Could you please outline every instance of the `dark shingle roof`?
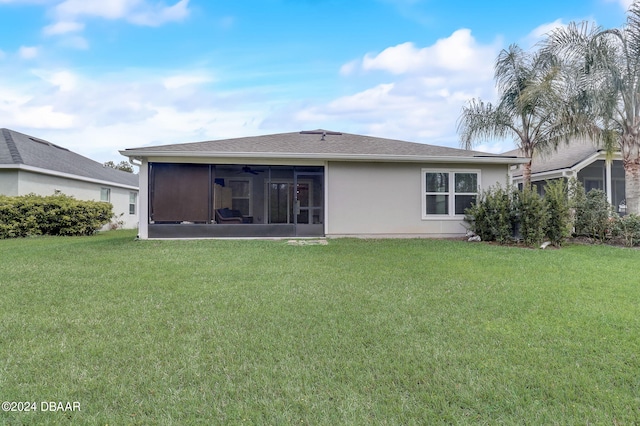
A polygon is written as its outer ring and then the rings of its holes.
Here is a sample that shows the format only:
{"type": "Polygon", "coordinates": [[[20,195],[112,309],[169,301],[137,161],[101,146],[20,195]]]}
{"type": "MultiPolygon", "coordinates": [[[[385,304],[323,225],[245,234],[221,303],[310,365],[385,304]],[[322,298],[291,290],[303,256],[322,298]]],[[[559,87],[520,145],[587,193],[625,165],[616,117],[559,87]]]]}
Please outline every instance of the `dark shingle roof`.
{"type": "Polygon", "coordinates": [[[168,155],[209,154],[213,156],[217,154],[255,154],[261,156],[268,154],[279,154],[291,157],[298,156],[303,157],[315,155],[320,156],[343,156],[347,157],[351,155],[376,156],[396,156],[480,158],[487,157],[504,158],[503,154],[498,155],[481,152],[368,136],[345,133],[332,132],[319,129],[318,130],[246,137],[230,139],[134,148],[121,151],[124,156],[149,155],[168,155]]]}
{"type": "Polygon", "coordinates": [[[58,172],[129,186],[138,186],[138,175],[103,166],[102,164],[44,140],[4,128],[0,132],[0,164],[17,165],[23,165],[58,172]]]}

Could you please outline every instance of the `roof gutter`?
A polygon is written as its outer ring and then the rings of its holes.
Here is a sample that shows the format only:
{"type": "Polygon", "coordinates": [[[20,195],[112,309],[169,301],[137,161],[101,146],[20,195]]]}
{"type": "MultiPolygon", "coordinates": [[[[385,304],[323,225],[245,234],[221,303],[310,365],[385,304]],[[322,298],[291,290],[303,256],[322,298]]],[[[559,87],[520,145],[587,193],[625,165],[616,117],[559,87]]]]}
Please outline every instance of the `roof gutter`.
{"type": "Polygon", "coordinates": [[[99,184],[108,186],[124,188],[124,189],[139,190],[139,187],[110,181],[91,178],[82,176],[49,170],[22,164],[0,164],[0,169],[13,169],[22,170],[45,175],[53,176],[75,180],[99,184]]]}
{"type": "Polygon", "coordinates": [[[529,162],[528,158],[508,156],[470,156],[466,157],[450,156],[406,155],[355,154],[307,153],[248,152],[200,152],[168,151],[120,150],[120,155],[140,160],[144,157],[213,158],[233,158],[258,160],[263,159],[283,159],[345,161],[398,162],[421,162],[444,163],[462,163],[497,164],[525,164],[529,162]]]}

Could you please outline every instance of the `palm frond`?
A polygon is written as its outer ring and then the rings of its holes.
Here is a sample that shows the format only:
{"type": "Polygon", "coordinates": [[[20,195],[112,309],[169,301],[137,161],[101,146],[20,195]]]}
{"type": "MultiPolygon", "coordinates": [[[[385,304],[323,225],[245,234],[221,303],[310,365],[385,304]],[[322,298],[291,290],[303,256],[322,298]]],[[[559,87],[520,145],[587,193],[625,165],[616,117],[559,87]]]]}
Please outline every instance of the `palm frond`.
{"type": "Polygon", "coordinates": [[[636,60],[640,57],[640,2],[636,1],[631,4],[628,10],[626,25],[624,29],[626,36],[630,55],[633,55],[636,60]]]}
{"type": "Polygon", "coordinates": [[[501,139],[505,137],[510,131],[510,117],[490,103],[486,103],[478,99],[472,99],[467,106],[463,107],[462,113],[458,120],[457,127],[457,131],[461,138],[461,146],[465,149],[472,149],[475,142],[482,140],[489,140],[494,138],[501,139]]]}

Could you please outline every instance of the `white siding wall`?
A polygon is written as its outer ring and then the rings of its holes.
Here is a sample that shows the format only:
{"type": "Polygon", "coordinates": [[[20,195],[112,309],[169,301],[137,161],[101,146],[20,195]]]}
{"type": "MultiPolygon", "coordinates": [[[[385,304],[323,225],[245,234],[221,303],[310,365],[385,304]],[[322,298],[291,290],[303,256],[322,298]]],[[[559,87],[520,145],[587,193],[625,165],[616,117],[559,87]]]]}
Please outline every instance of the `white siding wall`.
{"type": "Polygon", "coordinates": [[[94,183],[41,174],[20,170],[19,173],[19,181],[17,194],[12,195],[25,195],[31,193],[45,196],[54,194],[56,190],[80,200],[87,200],[100,201],[101,188],[110,188],[111,197],[110,200],[113,206],[113,210],[116,215],[124,214],[119,220],[124,220],[124,228],[136,228],[138,224],[138,206],[136,206],[136,214],[129,214],[129,196],[130,192],[139,192],[136,190],[132,190],[104,184],[94,183]]]}
{"type": "Polygon", "coordinates": [[[327,169],[327,207],[328,217],[326,229],[327,236],[363,236],[368,235],[450,237],[463,235],[466,231],[463,221],[458,218],[436,219],[422,219],[422,170],[426,168],[458,170],[480,169],[480,186],[485,189],[499,182],[504,186],[507,182],[508,165],[494,165],[486,166],[478,165],[381,163],[363,163],[329,162],[327,169]]]}

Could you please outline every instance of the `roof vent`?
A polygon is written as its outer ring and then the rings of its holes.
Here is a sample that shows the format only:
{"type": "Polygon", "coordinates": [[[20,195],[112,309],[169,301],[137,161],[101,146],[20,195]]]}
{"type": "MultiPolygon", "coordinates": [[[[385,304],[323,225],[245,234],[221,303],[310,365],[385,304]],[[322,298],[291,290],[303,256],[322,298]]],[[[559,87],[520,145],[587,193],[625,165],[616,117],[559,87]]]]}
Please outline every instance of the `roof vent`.
{"type": "Polygon", "coordinates": [[[29,139],[35,142],[45,145],[50,145],[49,142],[45,141],[44,140],[32,137],[29,137],[29,139]]]}
{"type": "Polygon", "coordinates": [[[65,151],[69,151],[68,149],[51,143],[47,141],[40,139],[32,137],[29,137],[29,139],[35,142],[52,147],[54,147],[65,151]]]}
{"type": "Polygon", "coordinates": [[[321,141],[326,141],[326,136],[329,135],[342,135],[342,133],[322,130],[315,130],[311,131],[301,131],[300,134],[316,134],[321,135],[321,141]]]}

